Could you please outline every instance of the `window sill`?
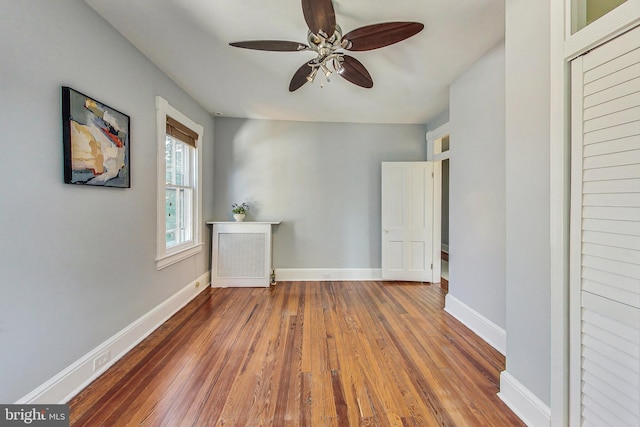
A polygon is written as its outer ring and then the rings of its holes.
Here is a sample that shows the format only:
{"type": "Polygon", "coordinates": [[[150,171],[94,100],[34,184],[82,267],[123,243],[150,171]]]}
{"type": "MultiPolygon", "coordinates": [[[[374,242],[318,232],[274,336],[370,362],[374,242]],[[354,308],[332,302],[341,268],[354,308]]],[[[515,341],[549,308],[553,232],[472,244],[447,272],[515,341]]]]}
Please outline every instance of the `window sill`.
{"type": "Polygon", "coordinates": [[[156,258],[156,266],[158,270],[160,270],[171,265],[202,252],[203,243],[200,243],[190,247],[160,258],[156,258]]]}

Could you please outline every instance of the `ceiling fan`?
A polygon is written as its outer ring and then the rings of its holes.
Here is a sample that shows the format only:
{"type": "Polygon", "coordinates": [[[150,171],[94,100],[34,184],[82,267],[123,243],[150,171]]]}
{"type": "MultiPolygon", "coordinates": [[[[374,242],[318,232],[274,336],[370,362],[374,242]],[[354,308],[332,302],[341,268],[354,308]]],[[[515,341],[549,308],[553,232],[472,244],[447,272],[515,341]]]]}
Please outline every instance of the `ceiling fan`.
{"type": "Polygon", "coordinates": [[[341,28],[336,24],[335,11],[331,0],[302,0],[302,8],[305,20],[309,28],[307,38],[309,45],[292,41],[272,40],[259,40],[235,42],[230,43],[231,46],[255,50],[272,51],[313,51],[317,53],[317,57],[303,64],[294,74],[289,86],[289,91],[293,92],[308,82],[313,82],[318,72],[322,72],[328,82],[330,75],[334,72],[353,84],[366,88],[373,88],[373,81],[369,73],[362,63],[353,57],[346,54],[340,50],[355,51],[366,51],[381,48],[404,40],[420,32],[424,27],[423,23],[411,22],[386,22],[361,27],[351,31],[343,36],[341,28]]]}

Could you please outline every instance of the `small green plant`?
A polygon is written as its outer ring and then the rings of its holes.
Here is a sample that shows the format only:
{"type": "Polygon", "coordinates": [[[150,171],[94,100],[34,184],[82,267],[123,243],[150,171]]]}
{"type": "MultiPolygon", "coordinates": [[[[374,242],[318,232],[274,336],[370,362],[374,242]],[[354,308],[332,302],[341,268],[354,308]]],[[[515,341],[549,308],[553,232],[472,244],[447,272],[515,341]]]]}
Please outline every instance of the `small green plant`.
{"type": "Polygon", "coordinates": [[[242,202],[244,203],[238,204],[236,203],[232,204],[232,212],[235,214],[246,214],[246,212],[249,208],[249,206],[246,202],[242,202]]]}

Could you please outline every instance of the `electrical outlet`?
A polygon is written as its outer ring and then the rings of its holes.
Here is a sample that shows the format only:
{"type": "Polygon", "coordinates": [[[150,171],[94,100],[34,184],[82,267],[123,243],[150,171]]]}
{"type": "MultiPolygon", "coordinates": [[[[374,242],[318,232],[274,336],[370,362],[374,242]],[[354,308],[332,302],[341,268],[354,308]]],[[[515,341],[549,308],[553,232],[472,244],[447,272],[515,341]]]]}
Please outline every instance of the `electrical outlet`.
{"type": "Polygon", "coordinates": [[[105,350],[96,357],[94,358],[93,363],[93,370],[94,372],[100,369],[109,362],[110,358],[110,350],[105,350]]]}
{"type": "Polygon", "coordinates": [[[198,280],[195,284],[195,286],[197,289],[200,285],[200,283],[198,280]]]}

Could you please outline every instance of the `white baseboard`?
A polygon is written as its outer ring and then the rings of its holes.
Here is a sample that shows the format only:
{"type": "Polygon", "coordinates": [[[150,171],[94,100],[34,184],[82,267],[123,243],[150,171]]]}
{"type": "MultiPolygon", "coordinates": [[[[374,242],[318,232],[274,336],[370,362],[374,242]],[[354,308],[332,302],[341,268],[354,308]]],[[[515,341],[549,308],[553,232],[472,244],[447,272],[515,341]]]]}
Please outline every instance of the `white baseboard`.
{"type": "Polygon", "coordinates": [[[381,269],[360,269],[358,268],[352,269],[288,269],[276,269],[276,281],[353,281],[382,280],[381,269]]]}
{"type": "Polygon", "coordinates": [[[506,331],[473,309],[454,297],[450,293],[446,295],[445,304],[445,310],[461,322],[484,340],[502,354],[505,355],[506,349],[506,331]]]}
{"type": "Polygon", "coordinates": [[[210,274],[206,272],[198,278],[138,319],[76,361],[28,394],[17,401],[16,404],[43,404],[66,403],[156,329],[205,289],[209,283],[210,274]],[[107,362],[94,371],[94,360],[103,355],[107,355],[107,362]],[[196,289],[196,282],[201,283],[196,289]]]}
{"type": "Polygon", "coordinates": [[[502,371],[500,378],[500,391],[498,395],[503,402],[529,427],[549,427],[551,424],[551,412],[549,407],[540,400],[529,390],[510,374],[506,371],[502,371]]]}

